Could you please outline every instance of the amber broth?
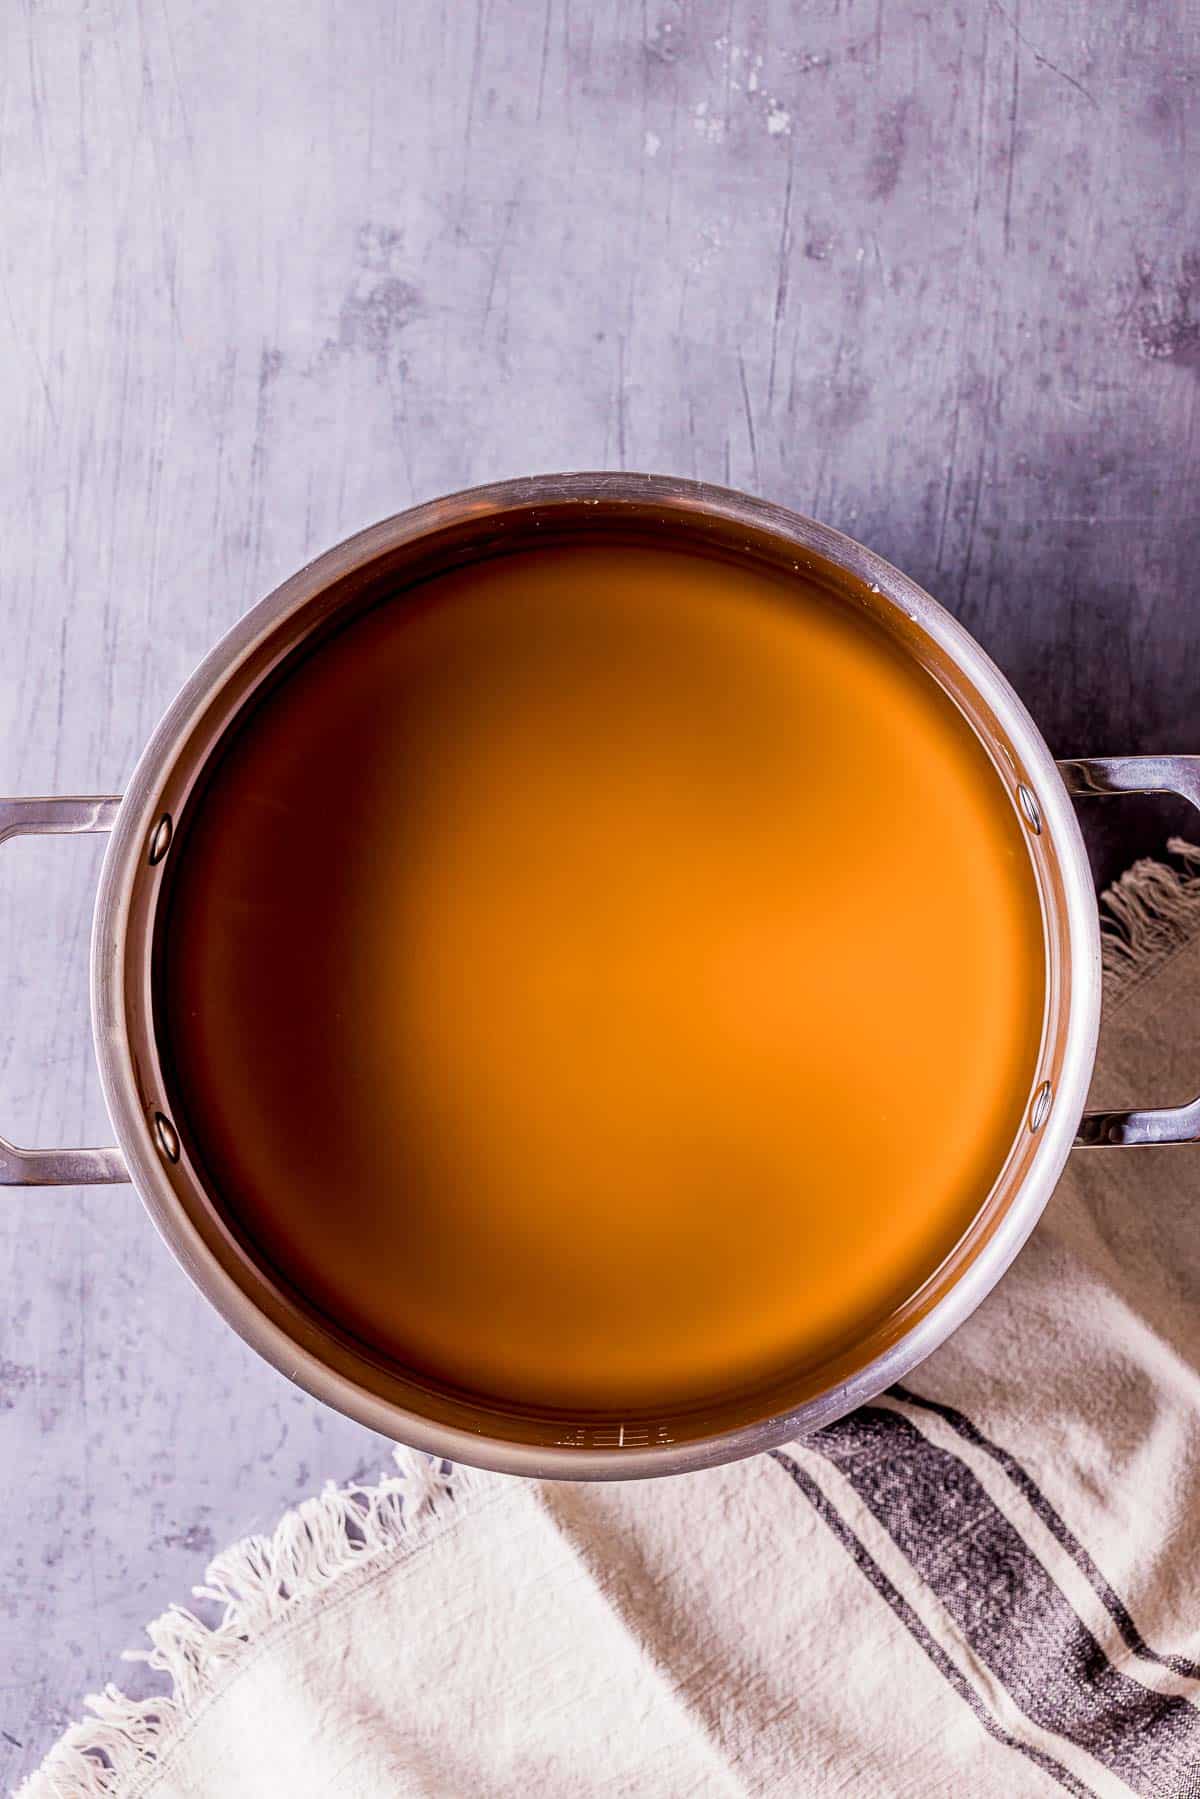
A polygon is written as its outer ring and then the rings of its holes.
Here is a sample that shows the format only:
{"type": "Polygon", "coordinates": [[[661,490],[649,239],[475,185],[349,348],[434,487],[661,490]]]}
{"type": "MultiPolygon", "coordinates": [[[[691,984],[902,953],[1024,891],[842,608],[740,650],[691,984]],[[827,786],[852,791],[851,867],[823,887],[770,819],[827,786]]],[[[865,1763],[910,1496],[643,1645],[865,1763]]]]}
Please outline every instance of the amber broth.
{"type": "Polygon", "coordinates": [[[1042,1028],[1044,957],[1038,892],[1021,823],[986,751],[938,685],[852,605],[767,567],[597,538],[482,561],[376,605],[328,640],[249,714],[190,813],[176,847],[158,1002],[181,1122],[220,1203],[274,1269],[344,1330],[417,1375],[524,1407],[627,1414],[692,1404],[803,1370],[888,1317],[927,1281],[978,1213],[1023,1122],[1042,1028]]]}

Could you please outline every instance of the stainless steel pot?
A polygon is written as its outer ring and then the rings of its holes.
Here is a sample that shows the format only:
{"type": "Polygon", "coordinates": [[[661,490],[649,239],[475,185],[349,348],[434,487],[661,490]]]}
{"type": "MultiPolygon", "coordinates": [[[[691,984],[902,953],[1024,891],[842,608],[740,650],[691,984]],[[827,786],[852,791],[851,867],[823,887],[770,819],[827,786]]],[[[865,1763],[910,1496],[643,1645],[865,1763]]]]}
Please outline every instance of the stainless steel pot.
{"type": "Polygon", "coordinates": [[[903,1377],[969,1315],[998,1280],[1032,1230],[1074,1144],[1149,1144],[1200,1139],[1200,1107],[1084,1114],[1100,1014],[1100,941],[1092,884],[1070,796],[1175,791],[1200,806],[1200,757],[1109,758],[1056,763],[1015,692],[967,633],[921,589],[866,548],[820,524],[740,494],[670,478],[586,474],[515,481],[464,493],[410,510],[356,536],[311,563],[246,615],[210,654],[173,703],[142,756],[124,797],[0,799],[0,838],[27,832],[111,832],[95,909],[91,970],[94,1047],[119,1148],[24,1150],[0,1140],[0,1184],[82,1184],[133,1180],[162,1236],[203,1292],[241,1335],[289,1378],[366,1425],[437,1455],[513,1473],[582,1479],[660,1475],[733,1459],[819,1428],[903,1377]],[[902,1313],[839,1358],[780,1387],[680,1416],[621,1420],[523,1414],[431,1387],[371,1356],[256,1263],[199,1179],[171,1108],[157,1040],[152,966],[159,901],[174,836],[219,743],[262,685],[383,592],[481,556],[616,524],[627,530],[679,535],[802,572],[864,607],[950,693],[983,742],[1027,830],[1042,903],[1046,953],[1046,1007],[1042,1046],[1023,1125],[990,1196],[961,1244],[902,1313]]]}

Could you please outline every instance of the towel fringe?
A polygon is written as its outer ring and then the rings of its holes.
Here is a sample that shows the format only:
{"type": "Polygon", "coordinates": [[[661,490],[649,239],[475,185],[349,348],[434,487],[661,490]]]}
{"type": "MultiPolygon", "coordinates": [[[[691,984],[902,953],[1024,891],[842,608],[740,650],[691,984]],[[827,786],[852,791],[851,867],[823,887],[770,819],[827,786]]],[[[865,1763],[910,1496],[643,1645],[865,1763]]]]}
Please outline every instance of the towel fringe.
{"type": "Polygon", "coordinates": [[[1174,837],[1168,841],[1168,851],[1182,866],[1178,868],[1152,858],[1140,859],[1101,896],[1101,947],[1106,1001],[1116,1003],[1200,931],[1200,847],[1174,837]]]}
{"type": "Polygon", "coordinates": [[[122,1659],[144,1663],[169,1681],[169,1692],[133,1700],[111,1684],[84,1701],[93,1716],[72,1726],[15,1796],[20,1799],[125,1799],[134,1781],[153,1772],[171,1746],[177,1728],[251,1650],[258,1650],[265,1633],[336,1581],[390,1553],[417,1549],[446,1515],[447,1506],[494,1482],[495,1478],[397,1446],[393,1453],[398,1471],[370,1487],[326,1485],[322,1493],[285,1514],[270,1536],[250,1536],[215,1556],[194,1596],[221,1608],[216,1623],[207,1623],[185,1607],[175,1604],[146,1628],[152,1648],[126,1651],[122,1659]]]}

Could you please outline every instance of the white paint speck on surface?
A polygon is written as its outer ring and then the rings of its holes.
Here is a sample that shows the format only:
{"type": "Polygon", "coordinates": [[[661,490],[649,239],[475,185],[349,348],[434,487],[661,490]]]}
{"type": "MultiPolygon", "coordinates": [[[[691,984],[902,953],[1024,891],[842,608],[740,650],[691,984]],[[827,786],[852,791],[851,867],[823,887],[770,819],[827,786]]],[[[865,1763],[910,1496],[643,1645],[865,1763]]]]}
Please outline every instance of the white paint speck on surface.
{"type": "Polygon", "coordinates": [[[712,42],[720,68],[721,85],[720,100],[702,99],[693,106],[691,115],[694,130],[708,142],[719,143],[725,140],[739,116],[738,106],[744,104],[750,120],[765,125],[766,135],[775,137],[791,135],[792,113],[772,94],[763,89],[764,57],[746,46],[733,43],[725,36],[717,36],[712,42]]]}
{"type": "Polygon", "coordinates": [[[656,156],[661,146],[661,139],[658,134],[651,130],[646,130],[644,138],[644,153],[651,158],[656,156]]]}
{"type": "Polygon", "coordinates": [[[719,255],[723,246],[722,231],[717,223],[707,223],[701,227],[699,234],[699,247],[689,259],[689,273],[694,275],[701,273],[712,264],[719,255]]]}
{"type": "Polygon", "coordinates": [[[698,135],[709,143],[718,144],[723,141],[726,133],[726,121],[720,114],[710,111],[707,101],[702,100],[697,102],[693,110],[693,126],[698,135]]]}

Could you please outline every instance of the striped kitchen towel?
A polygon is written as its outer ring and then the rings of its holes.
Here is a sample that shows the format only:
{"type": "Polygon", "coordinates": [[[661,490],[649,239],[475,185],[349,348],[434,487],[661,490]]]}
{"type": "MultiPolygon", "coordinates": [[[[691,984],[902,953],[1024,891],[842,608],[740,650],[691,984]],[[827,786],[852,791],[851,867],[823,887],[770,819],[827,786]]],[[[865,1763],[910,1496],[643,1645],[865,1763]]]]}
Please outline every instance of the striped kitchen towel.
{"type": "MultiPolygon", "coordinates": [[[[375,1489],[331,1489],[285,1517],[272,1537],[239,1544],[212,1563],[197,1615],[176,1609],[152,1626],[149,1659],[171,1688],[163,1699],[131,1701],[109,1688],[25,1788],[27,1798],[351,1799],[742,1795],[963,1796],[1200,1795],[1200,1148],[1078,1152],[1034,1237],[990,1300],[907,1384],[812,1439],[738,1465],[680,1479],[608,1486],[534,1484],[434,1467],[412,1455],[375,1489]]],[[[1200,885],[1185,871],[1142,863],[1111,894],[1105,1025],[1094,1103],[1183,1101],[1200,1089],[1200,885]]]]}

